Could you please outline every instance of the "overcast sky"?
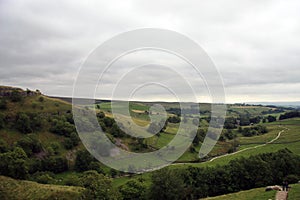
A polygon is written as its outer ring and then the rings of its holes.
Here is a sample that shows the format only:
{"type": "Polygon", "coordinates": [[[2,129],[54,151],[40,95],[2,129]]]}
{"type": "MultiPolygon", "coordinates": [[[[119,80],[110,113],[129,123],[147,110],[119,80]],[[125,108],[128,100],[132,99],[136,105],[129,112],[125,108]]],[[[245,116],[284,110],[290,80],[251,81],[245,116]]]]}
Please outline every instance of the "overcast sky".
{"type": "MultiPolygon", "coordinates": [[[[224,82],[227,102],[276,101],[295,101],[300,100],[300,1],[282,0],[247,0],[184,1],[140,0],[130,1],[126,0],[94,1],[54,1],[31,1],[0,0],[0,85],[7,85],[40,90],[47,95],[71,96],[74,81],[80,66],[92,51],[103,42],[122,32],[147,27],[169,29],[186,35],[198,43],[208,54],[219,70],[224,82]]],[[[122,74],[122,67],[116,67],[105,83],[109,88],[109,78],[116,79],[122,74]]],[[[152,99],[166,98],[163,91],[146,96],[147,100],[152,99]]],[[[146,71],[136,76],[144,77],[145,73],[151,78],[151,71],[146,71]]],[[[204,92],[200,96],[202,101],[209,101],[204,92]]],[[[137,54],[130,59],[140,59],[143,55],[137,54]]],[[[196,81],[197,77],[190,76],[190,80],[196,81]]],[[[100,97],[108,98],[104,91],[100,97]]],[[[175,59],[170,58],[175,66],[181,61],[174,63],[175,59]]],[[[183,65],[182,67],[189,71],[189,67],[183,65]]],[[[160,59],[169,57],[161,55],[160,59]]]]}

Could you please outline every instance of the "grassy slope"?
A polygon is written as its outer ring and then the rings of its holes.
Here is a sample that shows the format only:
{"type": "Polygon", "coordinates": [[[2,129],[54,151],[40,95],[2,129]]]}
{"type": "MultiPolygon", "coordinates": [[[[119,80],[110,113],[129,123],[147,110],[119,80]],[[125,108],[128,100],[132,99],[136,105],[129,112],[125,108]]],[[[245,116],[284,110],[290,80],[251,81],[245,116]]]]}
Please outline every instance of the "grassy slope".
{"type": "MultiPolygon", "coordinates": [[[[0,111],[9,117],[14,118],[19,112],[30,113],[36,113],[41,114],[47,116],[53,114],[62,113],[66,113],[67,111],[71,111],[72,108],[70,103],[57,99],[41,95],[36,96],[32,96],[26,97],[20,102],[12,102],[8,101],[8,109],[0,111]],[[43,100],[42,102],[38,99],[42,96],[43,100]]],[[[38,137],[44,147],[50,146],[48,145],[53,142],[57,142],[60,146],[59,153],[65,155],[63,154],[67,153],[62,144],[65,137],[54,134],[48,131],[50,126],[48,122],[43,122],[43,126],[42,130],[35,133],[38,137]]],[[[0,138],[3,139],[10,145],[14,144],[17,141],[25,135],[16,130],[12,129],[5,128],[0,130],[0,138]]]]}
{"type": "Polygon", "coordinates": [[[288,195],[288,199],[291,200],[299,200],[300,198],[300,184],[295,184],[291,185],[292,188],[290,190],[288,195]]]}
{"type": "MultiPolygon", "coordinates": [[[[264,188],[255,188],[257,189],[253,189],[230,194],[213,197],[207,198],[204,200],[254,200],[252,199],[259,200],[263,200],[274,199],[276,194],[276,191],[271,191],[265,192],[264,188]]],[[[290,186],[292,187],[289,192],[288,197],[289,200],[299,200],[300,198],[300,184],[294,184],[290,186]]]]}
{"type": "Polygon", "coordinates": [[[41,184],[29,181],[15,180],[4,176],[0,176],[0,199],[33,199],[31,200],[38,199],[80,199],[81,195],[85,188],[69,186],[47,185],[41,184]]]}
{"type": "Polygon", "coordinates": [[[276,194],[276,191],[271,191],[265,192],[265,188],[255,188],[257,189],[246,190],[248,191],[243,191],[235,193],[224,195],[213,197],[207,198],[204,200],[263,200],[274,199],[276,194]]]}

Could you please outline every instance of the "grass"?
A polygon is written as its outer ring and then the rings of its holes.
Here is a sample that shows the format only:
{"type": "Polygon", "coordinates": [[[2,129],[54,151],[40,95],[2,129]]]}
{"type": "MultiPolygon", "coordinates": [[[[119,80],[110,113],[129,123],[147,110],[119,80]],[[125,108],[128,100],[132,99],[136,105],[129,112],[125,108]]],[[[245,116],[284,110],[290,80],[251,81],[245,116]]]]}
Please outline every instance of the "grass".
{"type": "Polygon", "coordinates": [[[300,198],[300,184],[294,184],[290,186],[293,187],[289,190],[288,199],[291,200],[299,200],[300,198]]]}
{"type": "Polygon", "coordinates": [[[255,188],[257,189],[246,190],[248,191],[243,191],[235,193],[213,197],[207,198],[204,199],[206,200],[255,200],[262,200],[275,199],[276,191],[271,191],[265,192],[265,188],[255,188]]]}
{"type": "Polygon", "coordinates": [[[0,199],[33,199],[31,200],[40,199],[80,199],[82,193],[85,189],[80,187],[68,186],[51,185],[39,184],[35,182],[19,180],[17,180],[3,176],[0,176],[0,199]]]}

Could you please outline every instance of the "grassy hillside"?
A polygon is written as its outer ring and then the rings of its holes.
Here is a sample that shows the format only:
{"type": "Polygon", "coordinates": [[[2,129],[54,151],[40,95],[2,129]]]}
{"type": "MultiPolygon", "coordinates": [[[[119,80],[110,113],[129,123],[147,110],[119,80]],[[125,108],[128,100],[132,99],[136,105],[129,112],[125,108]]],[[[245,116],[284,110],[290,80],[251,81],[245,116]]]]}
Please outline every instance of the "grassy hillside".
{"type": "MultiPolygon", "coordinates": [[[[276,191],[271,191],[265,192],[265,188],[258,188],[250,190],[244,191],[243,191],[235,193],[224,195],[213,197],[211,197],[203,199],[204,200],[254,200],[252,199],[258,200],[262,200],[275,199],[276,193],[276,191]]],[[[292,187],[289,192],[288,197],[289,200],[296,200],[300,199],[300,184],[291,184],[293,185],[289,185],[292,187]]]]}
{"type": "Polygon", "coordinates": [[[35,182],[29,181],[16,180],[14,179],[3,176],[0,176],[0,199],[4,200],[13,199],[32,199],[30,200],[41,199],[81,199],[82,194],[85,189],[80,187],[68,186],[49,185],[39,184],[35,182]]]}
{"type": "MultiPolygon", "coordinates": [[[[78,138],[72,116],[72,105],[64,100],[48,97],[38,93],[26,96],[26,91],[21,91],[24,96],[16,99],[9,97],[0,98],[0,118],[4,123],[0,124],[0,156],[5,159],[5,164],[1,166],[2,170],[0,174],[17,178],[52,184],[81,186],[80,179],[84,171],[93,170],[108,177],[112,178],[114,189],[120,189],[131,180],[138,181],[142,179],[143,184],[150,186],[152,173],[146,173],[142,175],[133,175],[117,172],[103,165],[94,159],[85,149],[78,138]],[[14,176],[14,170],[18,171],[20,162],[24,164],[19,172],[18,176],[14,176]],[[14,159],[20,157],[19,164],[15,164],[14,159]],[[25,155],[16,148],[21,148],[25,151],[25,155]],[[79,158],[78,165],[76,165],[76,158],[79,158]],[[7,167],[11,165],[15,167],[11,169],[7,167]],[[41,171],[46,174],[38,173],[41,171]]],[[[300,155],[300,141],[299,137],[300,127],[300,118],[295,118],[278,121],[278,116],[289,110],[284,108],[248,105],[229,105],[226,120],[230,121],[224,126],[235,126],[223,130],[222,136],[207,158],[200,160],[198,154],[210,120],[210,104],[200,104],[201,118],[198,131],[201,138],[198,143],[194,143],[176,162],[167,169],[188,169],[188,167],[210,167],[226,165],[231,161],[240,158],[270,152],[276,152],[287,147],[295,154],[300,155]],[[264,126],[270,131],[263,134],[255,134],[248,138],[238,129],[240,121],[247,119],[249,124],[241,126],[243,129],[264,126]],[[269,115],[277,117],[277,122],[269,122],[269,115]],[[258,120],[253,123],[249,121],[258,120]],[[279,132],[283,133],[278,137],[279,132]]],[[[90,105],[84,109],[89,109],[95,106],[99,123],[105,128],[107,134],[114,143],[117,139],[124,149],[137,152],[147,152],[164,147],[172,140],[177,133],[179,122],[168,121],[167,126],[158,134],[142,140],[128,136],[117,127],[111,112],[111,105],[109,101],[99,102],[95,105],[90,105]]],[[[130,117],[125,115],[120,121],[126,125],[130,119],[140,126],[149,125],[149,109],[154,103],[130,102],[129,108],[130,117]]],[[[178,103],[170,103],[162,102],[169,118],[176,117],[183,120],[180,116],[178,103]]],[[[7,185],[1,189],[1,194],[9,198],[11,188],[16,181],[12,180],[3,180],[7,185]]],[[[43,189],[50,187],[50,191],[60,194],[59,190],[52,189],[50,185],[41,185],[43,189]]],[[[39,193],[49,193],[40,191],[28,190],[28,195],[39,193]]],[[[192,124],[193,114],[187,117],[187,122],[192,124]]],[[[26,181],[18,181],[20,191],[26,181]]],[[[254,192],[245,195],[255,195],[254,192]]]]}
{"type": "Polygon", "coordinates": [[[300,184],[294,184],[290,186],[292,187],[291,188],[288,195],[288,199],[291,200],[299,200],[300,198],[300,184]]]}
{"type": "Polygon", "coordinates": [[[265,188],[258,188],[256,189],[249,190],[247,191],[243,191],[235,193],[213,197],[202,199],[205,200],[255,200],[262,200],[275,199],[276,191],[271,191],[265,192],[265,188]]]}

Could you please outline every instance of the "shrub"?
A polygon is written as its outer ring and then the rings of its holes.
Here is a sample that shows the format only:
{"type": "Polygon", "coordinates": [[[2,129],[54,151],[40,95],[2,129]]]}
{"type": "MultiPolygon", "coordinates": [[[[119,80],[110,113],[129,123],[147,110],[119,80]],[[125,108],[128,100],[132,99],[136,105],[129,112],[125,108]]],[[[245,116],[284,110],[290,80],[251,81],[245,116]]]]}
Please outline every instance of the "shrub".
{"type": "Polygon", "coordinates": [[[44,97],[42,96],[40,96],[39,99],[40,102],[44,102],[44,97]]]}
{"type": "Polygon", "coordinates": [[[0,109],[5,110],[7,107],[7,103],[6,99],[2,98],[0,98],[0,109]]]}
{"type": "Polygon", "coordinates": [[[18,130],[23,133],[31,133],[32,131],[30,124],[30,119],[27,114],[23,113],[20,113],[17,118],[16,125],[17,130],[18,130]]]}
{"type": "Polygon", "coordinates": [[[13,90],[11,94],[10,99],[14,102],[19,102],[23,100],[23,98],[21,92],[17,90],[13,90]]]}

